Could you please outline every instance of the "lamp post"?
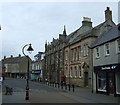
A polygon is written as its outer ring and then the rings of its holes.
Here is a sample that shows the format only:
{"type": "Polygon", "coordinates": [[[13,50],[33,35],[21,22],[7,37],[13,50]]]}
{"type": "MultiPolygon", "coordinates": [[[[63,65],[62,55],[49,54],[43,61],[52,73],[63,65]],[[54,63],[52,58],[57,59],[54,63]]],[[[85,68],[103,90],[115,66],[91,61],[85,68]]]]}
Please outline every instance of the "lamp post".
{"type": "Polygon", "coordinates": [[[29,100],[29,56],[24,53],[24,49],[28,46],[27,52],[28,51],[31,55],[31,53],[33,50],[32,46],[30,45],[32,44],[27,44],[23,47],[22,52],[27,58],[28,60],[27,75],[27,79],[26,77],[27,82],[26,87],[26,95],[25,100],[29,100]]]}

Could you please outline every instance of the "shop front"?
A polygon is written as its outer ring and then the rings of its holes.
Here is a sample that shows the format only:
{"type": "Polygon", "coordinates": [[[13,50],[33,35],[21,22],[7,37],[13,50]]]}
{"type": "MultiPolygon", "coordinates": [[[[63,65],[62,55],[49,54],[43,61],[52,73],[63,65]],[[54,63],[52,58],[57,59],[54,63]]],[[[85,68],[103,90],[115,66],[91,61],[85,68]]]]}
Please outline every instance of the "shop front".
{"type": "Polygon", "coordinates": [[[31,73],[31,80],[34,81],[42,81],[42,71],[40,70],[32,70],[31,73]]]}
{"type": "Polygon", "coordinates": [[[99,93],[104,93],[110,95],[108,94],[113,94],[115,96],[120,96],[120,87],[119,89],[120,85],[120,64],[112,64],[110,65],[95,66],[94,68],[94,72],[96,77],[96,92],[99,93]]]}

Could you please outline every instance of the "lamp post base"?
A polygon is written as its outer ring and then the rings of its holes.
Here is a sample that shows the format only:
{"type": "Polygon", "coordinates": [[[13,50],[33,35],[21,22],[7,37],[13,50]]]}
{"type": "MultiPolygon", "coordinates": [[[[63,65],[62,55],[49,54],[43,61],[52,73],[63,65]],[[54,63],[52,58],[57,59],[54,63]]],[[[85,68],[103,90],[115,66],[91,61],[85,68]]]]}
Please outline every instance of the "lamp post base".
{"type": "Polygon", "coordinates": [[[25,100],[29,100],[29,95],[28,91],[26,91],[26,95],[25,100]]]}

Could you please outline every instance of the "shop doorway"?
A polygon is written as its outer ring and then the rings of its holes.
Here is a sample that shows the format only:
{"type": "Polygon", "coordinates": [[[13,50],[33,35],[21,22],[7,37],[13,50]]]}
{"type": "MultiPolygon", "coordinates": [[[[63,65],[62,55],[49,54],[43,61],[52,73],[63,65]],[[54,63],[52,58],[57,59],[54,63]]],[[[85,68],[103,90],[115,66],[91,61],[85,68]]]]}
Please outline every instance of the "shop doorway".
{"type": "Polygon", "coordinates": [[[115,83],[114,77],[114,73],[108,73],[108,93],[110,94],[114,94],[115,91],[114,86],[114,81],[115,83]]]}
{"type": "Polygon", "coordinates": [[[84,86],[87,87],[88,85],[88,72],[84,72],[84,86]]]}

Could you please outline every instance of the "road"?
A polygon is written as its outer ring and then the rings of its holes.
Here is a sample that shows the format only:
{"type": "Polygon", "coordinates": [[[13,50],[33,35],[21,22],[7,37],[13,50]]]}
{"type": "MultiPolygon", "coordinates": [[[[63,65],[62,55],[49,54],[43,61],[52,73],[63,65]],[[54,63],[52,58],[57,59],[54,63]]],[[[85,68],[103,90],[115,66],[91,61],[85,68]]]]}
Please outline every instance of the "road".
{"type": "MultiPolygon", "coordinates": [[[[61,89],[54,88],[41,83],[35,82],[30,81],[29,84],[30,90],[29,94],[30,92],[30,100],[26,102],[33,103],[79,103],[79,101],[74,99],[71,97],[64,95],[66,94],[63,94],[67,92],[61,89]]],[[[8,96],[3,95],[3,103],[15,102],[15,100],[22,95],[23,95],[23,101],[25,97],[26,81],[27,80],[21,79],[7,79],[4,81],[3,90],[2,90],[4,95],[5,91],[5,85],[9,85],[7,86],[12,87],[14,92],[12,96],[8,96]],[[12,97],[14,98],[16,99],[12,99],[12,97]],[[14,94],[15,97],[13,97],[14,94]],[[11,101],[12,100],[14,101],[11,101]]]]}

